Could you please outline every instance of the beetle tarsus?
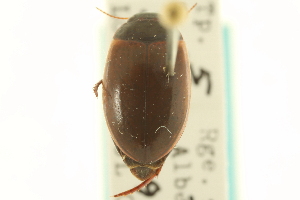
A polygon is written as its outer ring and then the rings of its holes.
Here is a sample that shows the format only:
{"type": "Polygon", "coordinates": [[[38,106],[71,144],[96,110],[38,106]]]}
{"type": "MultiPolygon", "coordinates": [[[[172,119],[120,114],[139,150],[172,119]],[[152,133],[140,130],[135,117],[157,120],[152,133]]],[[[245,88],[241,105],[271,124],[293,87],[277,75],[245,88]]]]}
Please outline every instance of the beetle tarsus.
{"type": "Polygon", "coordinates": [[[141,189],[149,184],[155,177],[159,175],[160,172],[162,167],[161,167],[157,169],[155,174],[151,177],[143,182],[137,186],[131,189],[126,191],[113,196],[113,197],[117,197],[124,196],[128,195],[140,190],[141,189]]]}
{"type": "Polygon", "coordinates": [[[103,84],[103,80],[102,79],[98,82],[97,82],[93,88],[94,94],[95,92],[96,97],[98,97],[98,89],[101,84],[103,84]]]}

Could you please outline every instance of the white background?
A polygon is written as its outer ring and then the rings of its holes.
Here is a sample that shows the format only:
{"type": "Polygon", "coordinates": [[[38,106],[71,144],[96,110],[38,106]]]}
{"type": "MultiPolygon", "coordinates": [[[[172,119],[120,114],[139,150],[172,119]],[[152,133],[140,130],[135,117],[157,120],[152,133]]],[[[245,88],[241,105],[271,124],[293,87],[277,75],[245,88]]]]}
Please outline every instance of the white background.
{"type": "Polygon", "coordinates": [[[299,121],[300,117],[300,81],[299,77],[300,71],[299,49],[300,43],[300,27],[299,23],[300,15],[300,2],[289,0],[285,1],[271,0],[222,0],[222,12],[224,21],[233,28],[233,52],[235,75],[234,85],[235,93],[234,103],[236,118],[236,129],[239,137],[238,144],[240,148],[239,154],[241,172],[239,176],[241,183],[244,199],[254,200],[300,199],[299,188],[300,170],[300,125],[299,121]]]}
{"type": "MultiPolygon", "coordinates": [[[[0,6],[0,200],[17,199],[99,199],[101,195],[101,161],[100,140],[99,129],[96,124],[100,111],[91,89],[94,83],[100,78],[99,57],[105,56],[106,51],[100,48],[99,28],[102,23],[103,15],[96,10],[95,6],[103,6],[100,1],[69,1],[65,0],[59,1],[17,0],[13,1],[1,1],[0,6]]],[[[232,28],[234,76],[234,97],[235,129],[237,134],[239,191],[242,198],[251,200],[300,199],[298,188],[300,176],[300,149],[299,145],[300,135],[299,115],[300,111],[299,78],[300,71],[299,50],[300,42],[299,35],[300,3],[296,1],[246,0],[222,0],[222,20],[232,28]]]]}

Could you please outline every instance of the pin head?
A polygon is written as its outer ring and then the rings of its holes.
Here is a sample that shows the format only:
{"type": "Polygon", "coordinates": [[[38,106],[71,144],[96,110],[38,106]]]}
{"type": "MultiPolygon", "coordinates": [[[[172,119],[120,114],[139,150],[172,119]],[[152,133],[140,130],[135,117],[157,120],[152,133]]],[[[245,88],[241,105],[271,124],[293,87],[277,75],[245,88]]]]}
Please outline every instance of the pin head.
{"type": "Polygon", "coordinates": [[[175,1],[173,2],[171,2],[165,5],[162,10],[160,16],[160,22],[164,27],[168,29],[177,27],[178,26],[183,23],[186,19],[188,14],[188,10],[185,4],[186,3],[175,1]]]}

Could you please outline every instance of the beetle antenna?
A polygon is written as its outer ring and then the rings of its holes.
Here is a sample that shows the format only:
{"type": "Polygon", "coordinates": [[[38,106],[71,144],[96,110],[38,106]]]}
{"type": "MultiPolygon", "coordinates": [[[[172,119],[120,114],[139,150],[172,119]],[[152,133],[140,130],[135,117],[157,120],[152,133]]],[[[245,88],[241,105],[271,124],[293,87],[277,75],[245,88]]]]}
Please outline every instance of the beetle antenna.
{"type": "Polygon", "coordinates": [[[102,10],[97,7],[95,8],[97,9],[103,13],[113,18],[120,19],[128,19],[130,18],[126,18],[114,16],[102,10]]]}
{"type": "Polygon", "coordinates": [[[128,195],[140,190],[141,189],[149,184],[152,180],[153,179],[160,173],[162,167],[161,167],[157,169],[155,174],[151,177],[143,182],[139,185],[131,189],[126,191],[113,196],[113,197],[117,197],[124,196],[128,195]]]}
{"type": "Polygon", "coordinates": [[[188,13],[196,7],[197,3],[196,3],[189,9],[188,13]]]}

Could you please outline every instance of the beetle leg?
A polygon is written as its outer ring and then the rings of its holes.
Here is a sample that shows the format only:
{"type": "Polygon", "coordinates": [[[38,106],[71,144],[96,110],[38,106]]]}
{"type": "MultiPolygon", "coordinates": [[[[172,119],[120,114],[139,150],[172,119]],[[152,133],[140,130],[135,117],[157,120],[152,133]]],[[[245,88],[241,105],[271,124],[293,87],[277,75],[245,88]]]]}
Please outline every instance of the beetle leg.
{"type": "Polygon", "coordinates": [[[157,169],[155,174],[151,177],[143,182],[137,186],[131,189],[126,191],[113,196],[114,197],[125,196],[133,193],[140,190],[141,189],[149,184],[160,172],[162,167],[161,167],[157,169]]]}
{"type": "Polygon", "coordinates": [[[94,94],[95,92],[96,97],[98,97],[98,89],[101,84],[102,84],[103,88],[107,93],[110,97],[111,97],[111,96],[105,88],[104,85],[102,78],[99,82],[97,82],[93,88],[94,94]]]}
{"type": "Polygon", "coordinates": [[[103,84],[103,80],[102,79],[98,82],[97,82],[93,88],[94,94],[95,92],[96,97],[98,97],[98,89],[101,84],[103,84]]]}

